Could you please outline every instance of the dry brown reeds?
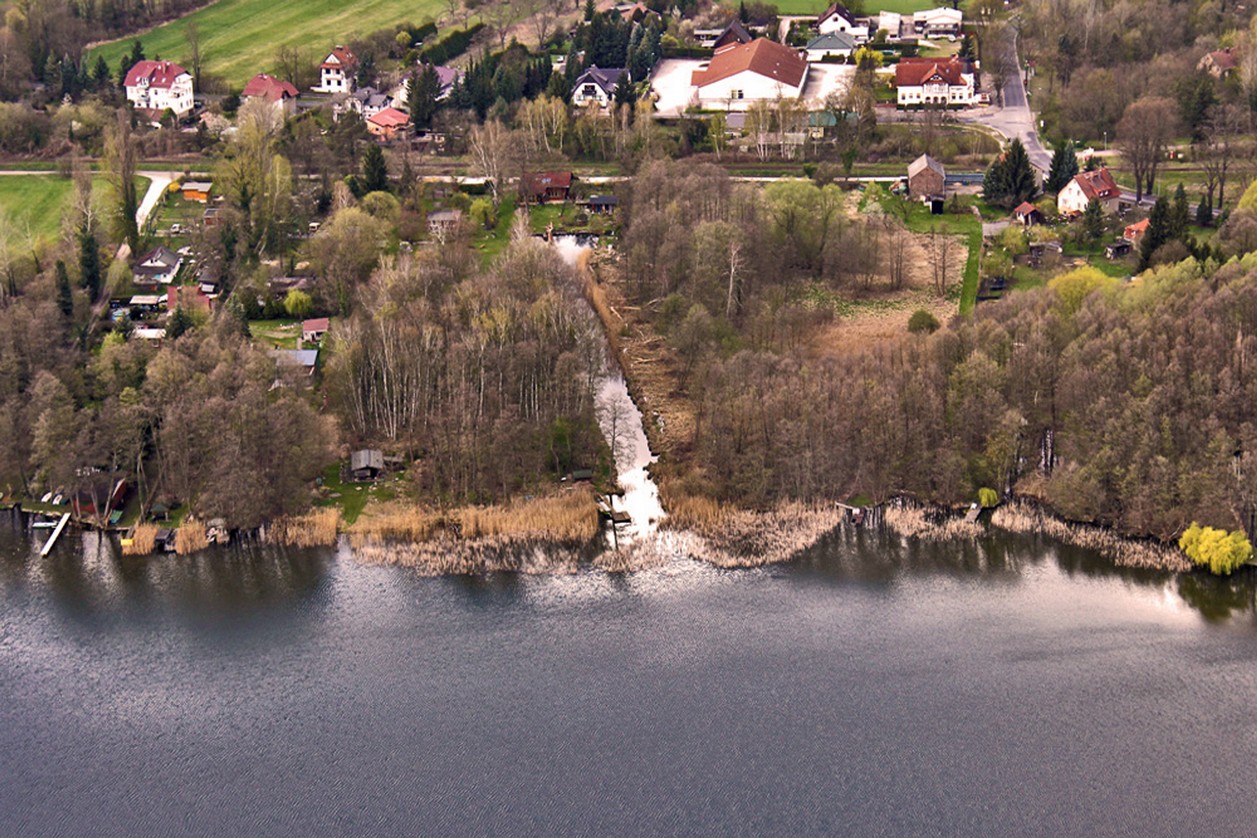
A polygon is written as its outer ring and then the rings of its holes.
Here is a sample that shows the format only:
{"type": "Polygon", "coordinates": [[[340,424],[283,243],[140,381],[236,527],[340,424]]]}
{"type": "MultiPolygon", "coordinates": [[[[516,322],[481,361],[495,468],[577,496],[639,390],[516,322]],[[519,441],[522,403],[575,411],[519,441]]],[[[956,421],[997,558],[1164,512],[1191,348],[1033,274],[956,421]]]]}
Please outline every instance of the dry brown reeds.
{"type": "Polygon", "coordinates": [[[727,519],[738,511],[734,507],[708,497],[677,492],[671,492],[666,496],[668,515],[665,524],[671,530],[692,530],[704,535],[717,533],[727,519]]]}
{"type": "Polygon", "coordinates": [[[129,539],[124,539],[121,548],[124,555],[134,555],[139,556],[152,554],[156,546],[156,538],[159,528],[153,524],[139,524],[134,528],[129,539]]]}
{"type": "Polygon", "coordinates": [[[768,511],[741,510],[730,506],[693,499],[683,503],[684,531],[677,533],[678,548],[692,557],[723,568],[754,567],[788,561],[817,543],[841,524],[845,514],[833,504],[788,502],[768,511]]]}
{"type": "Polygon", "coordinates": [[[188,516],[176,531],[175,536],[175,550],[178,555],[187,555],[205,549],[209,543],[205,525],[194,518],[188,516]]]}
{"type": "Polygon", "coordinates": [[[278,519],[266,525],[262,532],[262,539],[265,543],[283,546],[302,548],[334,545],[337,541],[340,525],[340,510],[333,508],[319,508],[302,515],[286,516],[278,519]]]}
{"type": "Polygon", "coordinates": [[[968,522],[960,518],[949,517],[940,522],[931,521],[923,508],[908,506],[892,506],[884,510],[883,521],[888,528],[901,536],[936,541],[944,541],[976,538],[984,533],[983,527],[975,522],[968,522]]]}
{"type": "Polygon", "coordinates": [[[1185,573],[1193,566],[1182,552],[1171,546],[1150,541],[1125,538],[1107,528],[1088,524],[1068,523],[1033,505],[1012,501],[997,508],[992,518],[992,525],[1011,532],[1044,535],[1069,545],[1094,551],[1110,559],[1118,566],[1154,569],[1185,573]]]}

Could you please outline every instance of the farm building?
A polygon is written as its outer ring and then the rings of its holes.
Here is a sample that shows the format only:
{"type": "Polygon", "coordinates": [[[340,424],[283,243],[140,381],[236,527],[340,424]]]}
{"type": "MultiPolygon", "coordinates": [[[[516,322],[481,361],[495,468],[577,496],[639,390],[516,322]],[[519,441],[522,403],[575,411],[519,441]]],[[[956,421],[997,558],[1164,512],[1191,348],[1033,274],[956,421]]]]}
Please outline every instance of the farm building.
{"type": "Polygon", "coordinates": [[[927,155],[921,155],[908,166],[908,189],[910,198],[914,200],[921,200],[937,198],[944,196],[946,176],[943,164],[927,155]]]}
{"type": "Polygon", "coordinates": [[[712,60],[692,73],[692,85],[697,88],[697,98],[703,107],[733,110],[746,110],[752,102],[782,98],[799,98],[805,86],[808,73],[808,64],[794,49],[766,39],[758,39],[749,43],[732,46],[717,53],[712,60]]]}

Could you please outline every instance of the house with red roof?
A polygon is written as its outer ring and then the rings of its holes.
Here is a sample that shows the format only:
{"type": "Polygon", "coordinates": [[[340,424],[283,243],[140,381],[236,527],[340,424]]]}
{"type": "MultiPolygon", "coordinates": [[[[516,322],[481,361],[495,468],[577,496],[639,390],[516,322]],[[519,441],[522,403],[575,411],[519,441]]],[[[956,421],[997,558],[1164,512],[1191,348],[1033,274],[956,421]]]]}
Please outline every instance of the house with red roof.
{"type": "Polygon", "coordinates": [[[369,133],[381,142],[387,142],[405,134],[409,127],[410,120],[407,114],[393,107],[387,107],[373,115],[366,120],[366,127],[369,133]]]}
{"type": "Polygon", "coordinates": [[[337,44],[320,65],[320,83],[311,89],[317,92],[328,93],[351,93],[355,85],[355,74],[359,64],[357,56],[346,47],[337,44]]]}
{"type": "Polygon", "coordinates": [[[1221,79],[1231,74],[1239,66],[1239,61],[1232,48],[1210,52],[1201,58],[1197,65],[1198,70],[1206,72],[1214,78],[1221,79]]]}
{"type": "Polygon", "coordinates": [[[895,80],[897,91],[897,102],[900,107],[917,107],[927,105],[964,107],[976,103],[975,81],[972,65],[967,61],[953,56],[945,60],[929,58],[903,58],[895,65],[895,80]]]}
{"type": "Polygon", "coordinates": [[[180,118],[192,113],[194,105],[194,89],[192,76],[181,66],[169,61],[144,60],[132,65],[124,80],[127,99],[136,109],[144,112],[152,118],[157,120],[168,109],[180,118]]]}
{"type": "Polygon", "coordinates": [[[750,42],[727,47],[692,73],[691,82],[697,90],[698,102],[704,107],[731,110],[746,110],[755,100],[774,100],[778,98],[800,98],[806,83],[809,68],[806,60],[794,49],[773,41],[761,38],[750,42]]]}
{"type": "Polygon", "coordinates": [[[1094,199],[1100,204],[1102,210],[1107,213],[1117,212],[1120,202],[1120,189],[1106,167],[1093,171],[1084,171],[1075,176],[1059,193],[1057,199],[1059,214],[1064,217],[1074,217],[1084,212],[1089,202],[1094,199]]]}
{"type": "Polygon", "coordinates": [[[525,173],[520,180],[520,192],[525,201],[529,203],[544,203],[550,201],[567,201],[570,196],[571,189],[574,177],[571,171],[554,171],[550,172],[535,172],[525,173]]]}
{"type": "Polygon", "coordinates": [[[299,94],[295,86],[288,82],[265,73],[258,73],[245,86],[242,93],[242,99],[257,99],[272,104],[279,111],[285,115],[291,114],[295,108],[296,100],[299,94]]]}
{"type": "Polygon", "coordinates": [[[1150,225],[1150,220],[1146,218],[1142,220],[1126,226],[1123,233],[1123,239],[1133,245],[1137,245],[1140,241],[1150,225]]]}

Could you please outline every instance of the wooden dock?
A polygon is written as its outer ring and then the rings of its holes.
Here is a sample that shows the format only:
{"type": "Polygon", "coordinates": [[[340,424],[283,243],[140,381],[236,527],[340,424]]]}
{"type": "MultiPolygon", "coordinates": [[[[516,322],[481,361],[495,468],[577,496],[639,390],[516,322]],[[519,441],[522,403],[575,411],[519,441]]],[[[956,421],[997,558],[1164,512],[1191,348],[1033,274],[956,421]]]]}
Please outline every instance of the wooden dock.
{"type": "Polygon", "coordinates": [[[65,528],[70,519],[70,513],[63,513],[63,514],[49,538],[42,548],[40,555],[42,557],[47,557],[65,528]]]}

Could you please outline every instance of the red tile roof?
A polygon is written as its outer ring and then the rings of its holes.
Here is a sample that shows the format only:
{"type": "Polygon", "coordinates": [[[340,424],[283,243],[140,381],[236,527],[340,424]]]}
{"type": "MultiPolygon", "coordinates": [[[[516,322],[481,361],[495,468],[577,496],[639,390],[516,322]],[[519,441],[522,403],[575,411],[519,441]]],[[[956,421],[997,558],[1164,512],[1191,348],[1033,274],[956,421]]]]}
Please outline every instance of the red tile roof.
{"type": "Polygon", "coordinates": [[[1128,241],[1133,242],[1144,234],[1150,225],[1150,220],[1146,218],[1145,219],[1125,227],[1123,237],[1128,241]]]}
{"type": "Polygon", "coordinates": [[[358,60],[355,54],[351,51],[343,46],[337,45],[320,66],[321,69],[351,69],[357,66],[358,60]]]}
{"type": "Polygon", "coordinates": [[[1088,200],[1094,199],[1103,201],[1118,197],[1120,193],[1117,185],[1107,168],[1102,168],[1095,171],[1087,172],[1082,172],[1075,176],[1074,180],[1080,187],[1088,200]]]}
{"type": "Polygon", "coordinates": [[[1037,207],[1026,200],[1014,210],[1014,215],[1019,216],[1023,216],[1038,212],[1037,207]]]}
{"type": "Polygon", "coordinates": [[[260,97],[272,102],[280,101],[285,98],[295,98],[299,95],[297,89],[290,83],[264,73],[258,73],[244,87],[242,95],[246,97],[260,97]]]}
{"type": "Polygon", "coordinates": [[[896,86],[920,86],[932,81],[945,83],[950,86],[964,85],[962,75],[968,69],[967,63],[959,59],[953,57],[945,61],[935,59],[909,58],[901,59],[895,67],[896,86]]]}
{"type": "Polygon", "coordinates": [[[168,61],[142,60],[131,67],[126,76],[124,86],[129,87],[139,86],[141,80],[147,80],[147,87],[169,89],[178,77],[188,72],[179,65],[168,61]]]}
{"type": "Polygon", "coordinates": [[[1238,65],[1238,60],[1233,53],[1232,49],[1228,49],[1211,52],[1207,55],[1211,60],[1213,65],[1221,71],[1229,71],[1235,69],[1238,65]]]}
{"type": "Polygon", "coordinates": [[[330,326],[329,318],[325,317],[304,320],[302,324],[303,332],[325,332],[329,330],[330,326]]]}
{"type": "Polygon", "coordinates": [[[706,69],[693,71],[692,82],[695,86],[705,86],[748,70],[792,87],[797,87],[803,82],[808,68],[807,62],[795,50],[776,42],[761,38],[748,43],[727,48],[714,56],[706,69]]]}
{"type": "Polygon", "coordinates": [[[573,178],[572,171],[551,172],[525,173],[522,179],[525,189],[531,194],[541,194],[550,188],[570,189],[573,178]]]}
{"type": "Polygon", "coordinates": [[[370,117],[367,121],[383,128],[395,128],[403,126],[409,123],[409,116],[403,112],[391,107],[387,107],[370,117]]]}

